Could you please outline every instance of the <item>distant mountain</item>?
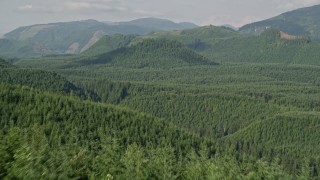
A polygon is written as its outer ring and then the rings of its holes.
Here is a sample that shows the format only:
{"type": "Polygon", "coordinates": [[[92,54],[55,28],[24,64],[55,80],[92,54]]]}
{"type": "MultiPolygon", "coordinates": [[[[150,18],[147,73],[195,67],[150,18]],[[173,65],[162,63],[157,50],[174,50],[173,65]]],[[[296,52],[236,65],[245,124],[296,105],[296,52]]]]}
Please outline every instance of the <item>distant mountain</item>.
{"type": "Polygon", "coordinates": [[[177,67],[189,65],[212,65],[217,64],[200,55],[176,41],[173,41],[161,39],[156,40],[154,39],[147,39],[134,45],[127,47],[123,47],[107,53],[101,55],[95,59],[91,60],[86,60],[82,61],[82,63],[91,65],[96,64],[104,64],[112,66],[128,67],[133,68],[141,68],[145,67],[160,68],[164,68],[177,67]]]}
{"type": "Polygon", "coordinates": [[[163,30],[179,30],[181,29],[194,28],[198,26],[192,23],[182,22],[184,23],[175,23],[171,21],[165,19],[149,18],[142,18],[140,19],[134,20],[132,21],[119,23],[119,24],[126,25],[133,25],[147,29],[156,31],[163,30]]]}
{"type": "Polygon", "coordinates": [[[269,28],[275,28],[287,33],[295,35],[304,36],[308,36],[312,39],[316,41],[320,41],[320,5],[298,9],[293,11],[287,12],[275,17],[262,21],[246,25],[240,28],[239,31],[243,33],[254,34],[259,34],[265,30],[269,28]]]}
{"type": "Polygon", "coordinates": [[[177,23],[167,20],[152,18],[145,18],[128,22],[108,23],[99,22],[94,20],[89,20],[72,22],[56,23],[36,25],[21,27],[4,35],[4,39],[0,39],[0,54],[6,56],[28,56],[52,54],[76,54],[84,51],[88,49],[105,35],[124,34],[134,34],[143,35],[153,31],[172,30],[178,30],[196,27],[196,25],[189,23],[177,23]]]}

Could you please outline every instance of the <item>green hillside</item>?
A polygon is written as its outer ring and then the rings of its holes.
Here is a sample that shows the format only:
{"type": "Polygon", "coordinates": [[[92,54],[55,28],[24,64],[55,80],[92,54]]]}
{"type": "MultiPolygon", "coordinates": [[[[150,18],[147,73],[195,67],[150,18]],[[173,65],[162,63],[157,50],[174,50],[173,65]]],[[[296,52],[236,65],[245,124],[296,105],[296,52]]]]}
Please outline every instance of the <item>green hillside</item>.
{"type": "Polygon", "coordinates": [[[190,65],[212,65],[216,64],[208,59],[183,46],[182,44],[175,41],[171,41],[162,39],[156,40],[152,39],[148,39],[141,42],[133,46],[120,48],[97,57],[97,59],[90,60],[86,61],[79,62],[81,63],[90,65],[101,64],[105,64],[111,66],[119,67],[136,68],[150,67],[157,68],[169,68],[190,65]]]}
{"type": "Polygon", "coordinates": [[[259,34],[267,28],[276,28],[287,33],[295,35],[309,36],[312,39],[316,41],[320,41],[320,22],[318,17],[320,16],[320,5],[315,5],[315,6],[298,9],[293,11],[287,12],[275,17],[265,20],[246,25],[240,28],[239,31],[243,33],[255,34],[259,34]]]}
{"type": "Polygon", "coordinates": [[[271,63],[282,63],[305,64],[319,64],[318,58],[320,54],[319,53],[320,45],[316,43],[312,42],[307,38],[299,38],[291,40],[281,38],[279,31],[274,29],[270,29],[257,36],[253,36],[249,37],[245,36],[234,38],[228,39],[224,41],[217,43],[212,47],[211,52],[206,52],[206,55],[215,59],[219,59],[226,62],[248,62],[271,63]]]}
{"type": "Polygon", "coordinates": [[[289,168],[294,173],[296,166],[308,166],[312,168],[312,171],[317,172],[316,167],[319,167],[319,162],[320,156],[319,151],[320,145],[318,141],[319,134],[319,125],[320,125],[318,112],[288,112],[286,113],[277,115],[270,119],[264,120],[254,123],[248,127],[226,138],[227,141],[233,142],[238,151],[246,152],[253,155],[264,157],[270,159],[275,157],[281,157],[282,164],[289,168]],[[290,160],[293,158],[297,159],[294,161],[290,160]],[[307,155],[309,159],[306,158],[307,155]]]}
{"type": "Polygon", "coordinates": [[[131,179],[148,179],[152,178],[161,179],[213,179],[227,177],[240,179],[265,178],[290,178],[276,165],[269,165],[262,161],[253,162],[248,161],[239,165],[235,159],[221,156],[214,157],[214,143],[179,129],[159,119],[125,109],[112,106],[81,101],[77,99],[56,94],[15,86],[0,84],[0,111],[1,115],[0,144],[0,152],[1,156],[0,165],[0,177],[12,179],[28,178],[33,179],[38,178],[43,179],[98,179],[102,178],[131,179]]]}
{"type": "Polygon", "coordinates": [[[84,98],[90,98],[97,99],[98,97],[94,94],[90,92],[86,92],[82,89],[76,86],[65,78],[57,74],[57,73],[40,70],[24,68],[18,68],[5,62],[4,60],[0,59],[0,83],[7,83],[17,85],[21,85],[44,90],[49,90],[66,94],[72,94],[79,97],[84,98]]]}
{"type": "Polygon", "coordinates": [[[237,32],[230,29],[223,27],[209,26],[206,26],[202,27],[190,29],[178,31],[174,31],[160,32],[151,33],[141,38],[164,38],[178,41],[195,50],[202,51],[206,50],[211,49],[213,44],[223,40],[240,36],[237,32]]]}

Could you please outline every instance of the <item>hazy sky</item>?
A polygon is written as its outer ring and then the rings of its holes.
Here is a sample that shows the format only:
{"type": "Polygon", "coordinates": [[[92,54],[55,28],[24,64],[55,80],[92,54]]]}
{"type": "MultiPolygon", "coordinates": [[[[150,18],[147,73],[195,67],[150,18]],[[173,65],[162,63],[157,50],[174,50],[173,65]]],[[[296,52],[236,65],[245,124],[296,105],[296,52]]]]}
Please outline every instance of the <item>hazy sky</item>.
{"type": "Polygon", "coordinates": [[[284,12],[302,7],[320,4],[320,0],[0,0],[0,36],[20,26],[24,26],[34,24],[80,20],[90,19],[94,19],[102,21],[124,21],[144,17],[153,17],[169,19],[177,22],[186,21],[195,23],[199,25],[206,25],[211,24],[215,25],[230,24],[238,27],[247,23],[253,22],[275,16],[284,12]]]}

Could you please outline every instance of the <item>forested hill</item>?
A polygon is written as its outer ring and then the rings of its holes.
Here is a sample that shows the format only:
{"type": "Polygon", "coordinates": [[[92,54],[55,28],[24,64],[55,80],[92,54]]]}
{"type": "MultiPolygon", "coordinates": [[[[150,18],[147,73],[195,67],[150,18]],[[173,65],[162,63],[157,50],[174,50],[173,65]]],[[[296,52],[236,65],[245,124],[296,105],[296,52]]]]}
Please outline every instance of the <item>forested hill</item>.
{"type": "Polygon", "coordinates": [[[82,89],[76,86],[65,78],[55,73],[42,70],[23,68],[18,68],[8,63],[1,59],[0,60],[0,83],[7,83],[11,84],[28,86],[33,88],[45,90],[49,90],[66,94],[72,94],[82,98],[98,99],[97,95],[91,92],[86,92],[82,89]]]}
{"type": "Polygon", "coordinates": [[[320,42],[320,19],[319,21],[320,13],[320,5],[315,5],[315,6],[303,8],[284,13],[278,16],[265,20],[246,25],[240,28],[239,31],[243,33],[255,34],[259,34],[264,31],[268,28],[276,28],[287,33],[295,35],[310,36],[314,40],[320,42]]]}
{"type": "Polygon", "coordinates": [[[126,35],[116,34],[118,35],[111,36],[107,35],[101,38],[98,42],[93,45],[87,50],[82,53],[81,52],[81,56],[91,57],[92,56],[97,56],[120,48],[127,47],[137,38],[137,35],[126,35]]]}
{"type": "Polygon", "coordinates": [[[276,29],[268,29],[258,36],[244,36],[233,38],[227,39],[214,44],[211,51],[203,52],[209,57],[220,59],[223,61],[232,62],[246,62],[269,63],[281,63],[304,64],[314,64],[318,65],[320,63],[318,58],[320,54],[320,44],[313,42],[308,38],[297,36],[287,34],[276,29]]]}
{"type": "Polygon", "coordinates": [[[231,29],[223,27],[219,27],[210,25],[210,26],[199,27],[197,28],[189,29],[178,31],[155,32],[144,36],[141,38],[149,38],[164,39],[162,38],[179,41],[188,47],[198,51],[201,52],[208,50],[214,50],[213,47],[214,44],[219,42],[220,41],[241,36],[239,33],[231,29]]]}
{"type": "Polygon", "coordinates": [[[139,68],[147,67],[158,68],[164,68],[177,67],[189,65],[215,65],[216,63],[208,59],[203,56],[198,54],[177,41],[173,41],[161,39],[156,40],[154,39],[146,39],[141,42],[129,47],[124,47],[107,53],[100,56],[96,59],[92,60],[87,60],[81,62],[88,65],[99,64],[106,64],[112,66],[128,67],[139,68]]]}

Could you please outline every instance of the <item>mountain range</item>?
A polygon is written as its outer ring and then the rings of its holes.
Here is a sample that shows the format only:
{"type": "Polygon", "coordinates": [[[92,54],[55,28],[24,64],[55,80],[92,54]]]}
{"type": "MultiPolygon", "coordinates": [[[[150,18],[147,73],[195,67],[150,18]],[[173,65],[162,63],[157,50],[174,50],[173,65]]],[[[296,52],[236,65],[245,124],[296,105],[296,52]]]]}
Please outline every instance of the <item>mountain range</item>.
{"type": "MultiPolygon", "coordinates": [[[[204,51],[214,44],[219,43],[223,38],[242,37],[246,37],[249,35],[259,35],[268,29],[277,29],[284,33],[294,36],[308,38],[315,42],[319,42],[320,26],[319,18],[320,5],[307,7],[284,13],[278,16],[262,21],[246,25],[238,29],[230,25],[225,25],[221,27],[224,29],[214,28],[209,28],[215,26],[199,27],[194,24],[186,22],[178,23],[163,19],[149,18],[145,18],[124,22],[99,22],[94,20],[90,20],[71,22],[43,24],[21,27],[6,34],[3,39],[0,39],[0,55],[4,57],[14,57],[41,56],[51,54],[78,54],[86,51],[106,35],[110,38],[114,36],[119,37],[120,34],[125,35],[153,36],[160,36],[168,38],[173,38],[191,47],[199,49],[200,47],[204,51]],[[231,36],[223,35],[223,33],[229,33],[231,36]],[[179,34],[179,38],[173,37],[179,34]],[[213,31],[221,31],[219,32],[211,32],[213,31]]],[[[209,53],[210,57],[213,54],[209,53]]]]}
{"type": "Polygon", "coordinates": [[[4,35],[4,39],[0,39],[0,54],[7,56],[28,56],[52,54],[76,54],[84,51],[95,43],[105,35],[124,34],[132,34],[143,35],[155,31],[174,30],[178,30],[197,27],[197,25],[190,23],[175,23],[169,20],[152,18],[144,18],[127,22],[111,23],[106,23],[93,20],[77,21],[73,22],[55,23],[34,25],[18,28],[4,35]]]}

